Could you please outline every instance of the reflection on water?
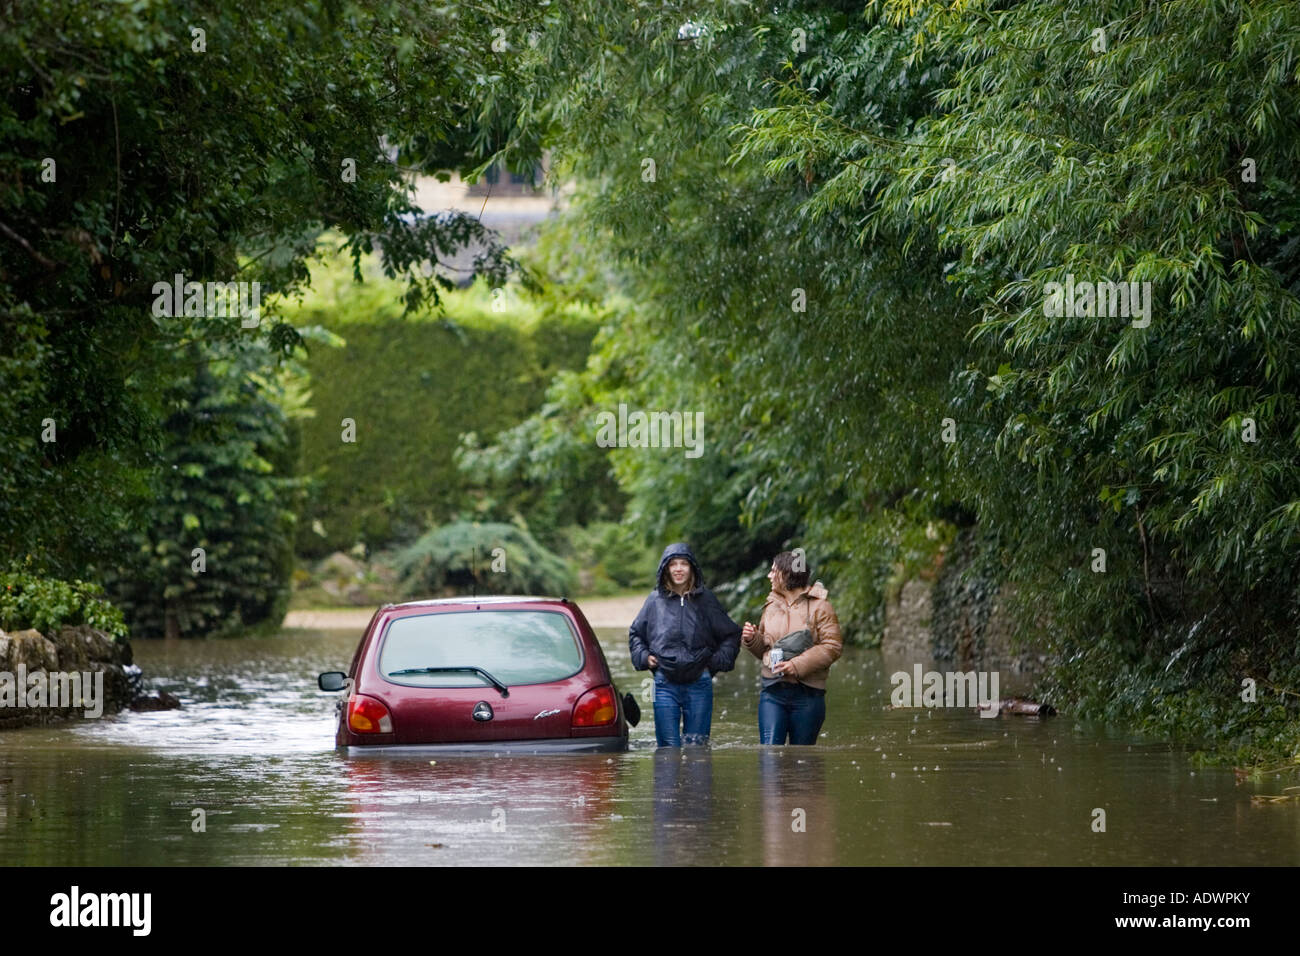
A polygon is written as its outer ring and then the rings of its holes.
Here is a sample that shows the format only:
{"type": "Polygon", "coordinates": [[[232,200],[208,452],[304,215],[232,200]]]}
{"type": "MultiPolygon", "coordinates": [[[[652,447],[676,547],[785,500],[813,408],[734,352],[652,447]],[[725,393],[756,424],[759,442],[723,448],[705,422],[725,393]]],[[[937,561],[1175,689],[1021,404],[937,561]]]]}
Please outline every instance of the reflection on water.
{"type": "Polygon", "coordinates": [[[758,756],[759,780],[763,821],[763,865],[809,865],[837,863],[835,848],[835,816],[828,795],[824,754],[815,747],[765,748],[758,756]]]}
{"type": "Polygon", "coordinates": [[[654,864],[685,865],[706,862],[700,858],[700,848],[708,844],[709,836],[714,828],[714,805],[712,755],[709,749],[694,746],[683,748],[660,748],[653,756],[653,818],[654,864]]]}
{"type": "MultiPolygon", "coordinates": [[[[1251,792],[1278,792],[1280,786],[1236,785],[1229,771],[1194,771],[1182,754],[1162,745],[1110,736],[1067,719],[979,718],[972,710],[888,711],[889,673],[915,662],[884,661],[877,652],[848,650],[832,672],[825,731],[816,748],[758,746],[756,662],[742,656],[737,671],[716,681],[712,747],[656,750],[650,707],[626,754],[377,758],[344,758],[333,750],[335,696],[315,689],[317,672],[347,668],[357,634],[288,632],[275,638],[134,645],[151,689],[169,690],[185,701],[182,709],[0,734],[0,860],[9,865],[222,864],[887,864],[1295,864],[1300,858],[1300,809],[1293,805],[1251,807],[1251,792]],[[1107,833],[1092,832],[1092,810],[1106,809],[1107,833]]],[[[624,632],[600,634],[621,690],[641,691],[627,658],[624,632]]]]}
{"type": "Polygon", "coordinates": [[[599,851],[604,827],[611,823],[610,807],[619,771],[614,760],[597,754],[566,757],[504,755],[498,758],[462,757],[432,761],[428,758],[364,758],[347,761],[344,786],[345,807],[333,815],[363,837],[352,863],[390,863],[449,862],[491,864],[559,862],[596,862],[590,855],[599,851]],[[565,855],[560,861],[553,858],[557,848],[565,855]]]}

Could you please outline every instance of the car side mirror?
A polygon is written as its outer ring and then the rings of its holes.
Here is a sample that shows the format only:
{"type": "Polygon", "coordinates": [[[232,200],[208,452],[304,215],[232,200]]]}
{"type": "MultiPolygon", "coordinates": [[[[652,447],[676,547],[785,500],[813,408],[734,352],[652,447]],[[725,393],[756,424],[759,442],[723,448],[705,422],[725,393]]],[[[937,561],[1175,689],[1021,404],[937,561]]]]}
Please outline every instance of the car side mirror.
{"type": "Polygon", "coordinates": [[[343,672],[325,672],[318,675],[318,686],[323,691],[341,691],[346,689],[348,685],[348,675],[343,672]]]}
{"type": "Polygon", "coordinates": [[[632,693],[628,692],[623,696],[624,713],[628,723],[633,727],[637,726],[641,717],[641,713],[639,705],[632,693]]]}

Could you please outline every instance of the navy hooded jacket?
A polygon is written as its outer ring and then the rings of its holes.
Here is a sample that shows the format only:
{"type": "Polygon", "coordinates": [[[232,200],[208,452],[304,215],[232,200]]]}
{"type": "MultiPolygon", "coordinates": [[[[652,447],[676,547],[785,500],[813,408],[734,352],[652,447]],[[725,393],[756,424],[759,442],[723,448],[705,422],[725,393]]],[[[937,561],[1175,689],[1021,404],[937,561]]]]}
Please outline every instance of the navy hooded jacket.
{"type": "Polygon", "coordinates": [[[697,562],[689,547],[683,543],[674,543],[665,548],[658,568],[656,588],[646,600],[629,630],[629,649],[635,670],[647,670],[649,655],[654,655],[665,678],[676,683],[694,682],[706,669],[712,673],[732,670],[738,653],[741,629],[726,613],[712,592],[706,588],[697,562]],[[682,596],[670,590],[667,569],[669,562],[678,557],[688,560],[694,573],[694,589],[682,596]]]}

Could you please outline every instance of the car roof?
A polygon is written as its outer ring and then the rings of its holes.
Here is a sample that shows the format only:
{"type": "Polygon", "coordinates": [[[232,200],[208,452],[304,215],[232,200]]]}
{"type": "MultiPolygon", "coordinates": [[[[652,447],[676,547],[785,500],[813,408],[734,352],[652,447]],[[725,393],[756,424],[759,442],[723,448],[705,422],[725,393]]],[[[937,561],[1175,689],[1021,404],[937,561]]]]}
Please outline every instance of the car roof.
{"type": "Polygon", "coordinates": [[[567,598],[562,598],[531,596],[465,596],[398,603],[383,605],[382,610],[401,610],[411,608],[449,606],[508,604],[528,603],[547,604],[571,604],[567,598]]]}

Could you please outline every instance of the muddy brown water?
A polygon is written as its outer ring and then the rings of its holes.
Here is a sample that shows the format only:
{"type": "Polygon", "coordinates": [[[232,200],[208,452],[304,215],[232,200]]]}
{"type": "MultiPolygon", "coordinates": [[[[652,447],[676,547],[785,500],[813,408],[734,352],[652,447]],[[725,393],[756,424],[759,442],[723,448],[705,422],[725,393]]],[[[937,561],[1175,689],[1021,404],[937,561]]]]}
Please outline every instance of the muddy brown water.
{"type": "MultiPolygon", "coordinates": [[[[1231,771],[1196,769],[1180,749],[1115,734],[1070,719],[982,718],[969,709],[888,710],[892,672],[911,669],[912,661],[887,660],[877,651],[849,649],[832,671],[823,736],[816,747],[763,747],[757,744],[757,665],[747,654],[716,680],[712,746],[656,752],[650,705],[625,754],[370,759],[346,758],[333,750],[335,695],[316,690],[317,672],[346,668],[358,638],[357,631],[296,631],[269,638],[134,644],[148,687],[179,695],[181,711],[135,714],[0,734],[0,859],[5,865],[478,864],[1294,865],[1300,861],[1300,804],[1252,805],[1251,794],[1279,794],[1284,782],[1237,784],[1231,771]],[[1105,810],[1105,832],[1094,830],[1097,809],[1105,810]]],[[[598,631],[621,690],[641,694],[644,675],[631,671],[624,630],[598,631]]],[[[1015,689],[1014,678],[1003,675],[1002,692],[1015,689]]]]}

